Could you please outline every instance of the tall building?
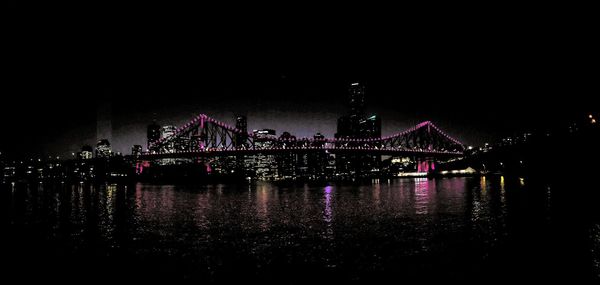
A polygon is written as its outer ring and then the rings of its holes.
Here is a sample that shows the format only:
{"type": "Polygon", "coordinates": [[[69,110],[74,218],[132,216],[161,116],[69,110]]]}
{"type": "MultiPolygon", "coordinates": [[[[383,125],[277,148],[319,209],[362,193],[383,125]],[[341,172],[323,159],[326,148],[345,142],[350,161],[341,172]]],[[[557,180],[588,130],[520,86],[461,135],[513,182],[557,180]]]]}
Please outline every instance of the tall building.
{"type": "MultiPolygon", "coordinates": [[[[283,152],[285,153],[278,154],[276,158],[278,166],[278,177],[282,179],[294,179],[296,176],[297,156],[296,153],[290,152],[283,152]]],[[[278,147],[287,148],[295,146],[296,141],[296,137],[292,135],[288,132],[283,132],[279,139],[279,143],[278,147]]]]}
{"type": "MultiPolygon", "coordinates": [[[[177,147],[183,147],[176,142],[179,140],[169,140],[168,143],[162,143],[160,149],[154,149],[154,151],[159,151],[163,153],[173,153],[177,151],[177,147]]],[[[169,138],[175,134],[177,128],[172,125],[166,125],[158,128],[159,132],[159,138],[165,139],[169,138]]],[[[176,164],[178,159],[172,158],[163,158],[158,160],[159,165],[171,165],[176,164]]]]}
{"type": "MultiPolygon", "coordinates": [[[[307,157],[307,163],[309,178],[316,179],[320,178],[325,177],[326,173],[325,173],[328,162],[327,159],[329,154],[325,151],[319,151],[315,152],[311,152],[307,157]]],[[[313,136],[314,141],[312,147],[321,147],[325,144],[324,140],[325,136],[320,133],[318,133],[313,136]]]]}
{"type": "Polygon", "coordinates": [[[377,115],[373,115],[369,117],[361,119],[359,122],[359,129],[360,137],[365,138],[377,138],[381,137],[381,120],[379,116],[377,115]]]}
{"type": "MultiPolygon", "coordinates": [[[[275,155],[269,154],[258,154],[254,156],[254,169],[256,177],[261,180],[272,180],[278,178],[278,168],[276,159],[275,155]]],[[[255,147],[258,149],[265,149],[273,147],[277,138],[276,135],[276,131],[271,129],[263,129],[259,130],[254,130],[253,132],[255,136],[255,147]]]]}
{"type": "MultiPolygon", "coordinates": [[[[246,143],[248,138],[247,125],[247,117],[239,114],[235,116],[235,127],[241,132],[236,134],[235,133],[233,145],[237,148],[245,148],[249,146],[246,143]]],[[[241,154],[237,154],[235,157],[235,170],[238,175],[242,175],[246,177],[252,176],[252,159],[241,154]]]]}
{"type": "Polygon", "coordinates": [[[161,138],[166,139],[164,138],[168,138],[174,135],[176,131],[177,128],[175,126],[171,125],[166,125],[161,128],[161,138]]]}
{"type": "Polygon", "coordinates": [[[272,139],[276,139],[276,131],[272,129],[262,129],[260,130],[253,130],[253,134],[258,138],[261,145],[263,144],[272,142],[272,139]]]}
{"type": "Polygon", "coordinates": [[[101,158],[107,158],[111,156],[112,154],[112,150],[111,145],[108,139],[102,139],[100,140],[99,140],[96,146],[96,157],[101,158]]]}
{"type": "Polygon", "coordinates": [[[350,115],[354,115],[359,117],[363,117],[365,113],[365,86],[357,82],[350,84],[349,93],[349,97],[350,115]]]}
{"type": "Polygon", "coordinates": [[[160,139],[161,135],[161,126],[157,124],[155,120],[154,120],[152,124],[150,124],[147,128],[147,148],[149,149],[151,145],[160,139]]]}
{"type": "Polygon", "coordinates": [[[240,147],[244,145],[248,137],[247,133],[247,117],[242,115],[236,115],[236,123],[235,125],[237,129],[241,131],[241,133],[240,134],[236,134],[235,139],[234,145],[237,147],[240,147]]]}
{"type": "Polygon", "coordinates": [[[381,136],[381,121],[380,117],[376,115],[366,116],[365,99],[365,86],[359,83],[352,83],[349,89],[349,112],[345,115],[339,118],[337,124],[337,131],[335,136],[338,138],[373,138],[381,136]]]}
{"type": "MultiPolygon", "coordinates": [[[[174,135],[176,131],[176,127],[172,125],[164,125],[160,130],[160,136],[162,139],[166,139],[174,135]]],[[[163,151],[166,152],[174,152],[175,150],[175,143],[174,141],[170,141],[170,143],[165,145],[163,151]]]]}
{"type": "MultiPolygon", "coordinates": [[[[365,105],[365,86],[359,83],[351,83],[349,90],[349,110],[347,114],[338,119],[336,138],[376,138],[381,137],[381,120],[379,116],[375,115],[367,116],[365,105]]],[[[359,176],[367,176],[378,169],[381,158],[380,156],[376,156],[357,154],[352,154],[348,155],[336,155],[336,171],[342,175],[359,176]]],[[[364,147],[364,144],[352,143],[345,143],[351,147],[364,147]]]]}

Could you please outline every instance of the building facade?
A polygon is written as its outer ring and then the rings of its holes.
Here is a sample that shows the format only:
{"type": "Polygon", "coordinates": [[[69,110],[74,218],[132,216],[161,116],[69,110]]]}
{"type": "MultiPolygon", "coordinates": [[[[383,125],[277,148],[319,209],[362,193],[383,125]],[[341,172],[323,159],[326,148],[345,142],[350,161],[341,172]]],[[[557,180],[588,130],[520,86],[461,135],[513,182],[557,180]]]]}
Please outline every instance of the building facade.
{"type": "MultiPolygon", "coordinates": [[[[337,130],[335,137],[340,138],[358,139],[365,138],[377,138],[381,137],[381,119],[378,115],[374,114],[367,116],[365,102],[365,86],[359,82],[350,84],[348,92],[349,95],[348,100],[349,112],[338,119],[337,130]]],[[[381,156],[357,154],[340,154],[335,157],[336,173],[343,176],[364,177],[375,175],[378,173],[381,163],[381,156]]],[[[355,145],[347,142],[348,146],[361,147],[361,145],[355,145]]]]}
{"type": "MultiPolygon", "coordinates": [[[[277,163],[276,156],[272,154],[258,154],[253,156],[254,160],[253,167],[255,174],[256,178],[260,180],[273,180],[278,178],[278,167],[277,163]]],[[[255,130],[253,131],[255,138],[255,147],[259,149],[262,148],[269,148],[273,147],[277,138],[276,135],[276,131],[271,129],[262,129],[260,130],[255,130]]]]}
{"type": "Polygon", "coordinates": [[[113,155],[112,154],[112,150],[111,145],[108,139],[102,139],[97,142],[95,153],[96,151],[96,157],[101,158],[108,158],[113,155]]]}

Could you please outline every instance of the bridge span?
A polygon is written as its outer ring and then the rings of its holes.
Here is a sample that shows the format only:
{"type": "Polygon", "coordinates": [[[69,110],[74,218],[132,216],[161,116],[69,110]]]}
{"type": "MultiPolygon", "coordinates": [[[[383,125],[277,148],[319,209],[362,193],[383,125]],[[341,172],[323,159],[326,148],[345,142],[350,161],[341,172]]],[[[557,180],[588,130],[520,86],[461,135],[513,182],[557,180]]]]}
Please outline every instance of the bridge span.
{"type": "Polygon", "coordinates": [[[430,121],[426,121],[418,124],[413,127],[395,134],[377,138],[287,138],[265,137],[249,132],[245,132],[201,113],[187,123],[176,129],[173,135],[160,139],[151,145],[148,152],[142,154],[139,158],[146,159],[206,157],[264,154],[299,153],[324,151],[330,153],[357,154],[363,154],[444,158],[462,156],[465,148],[461,142],[447,134],[430,121]]]}

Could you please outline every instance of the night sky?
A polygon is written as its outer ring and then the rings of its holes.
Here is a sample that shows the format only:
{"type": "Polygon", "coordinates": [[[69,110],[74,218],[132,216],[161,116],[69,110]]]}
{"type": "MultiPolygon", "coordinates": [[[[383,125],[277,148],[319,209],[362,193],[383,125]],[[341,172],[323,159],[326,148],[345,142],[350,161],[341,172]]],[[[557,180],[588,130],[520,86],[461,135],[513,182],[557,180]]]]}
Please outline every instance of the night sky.
{"type": "Polygon", "coordinates": [[[154,14],[134,19],[124,16],[87,19],[85,15],[74,17],[51,17],[38,10],[37,13],[16,13],[9,22],[3,54],[2,115],[3,128],[0,151],[7,156],[66,155],[78,151],[83,144],[95,145],[97,109],[109,102],[112,110],[113,141],[114,149],[128,154],[133,144],[145,144],[145,129],[155,116],[159,124],[181,124],[196,114],[204,113],[226,122],[233,122],[234,112],[248,115],[249,129],[272,128],[278,132],[287,131],[301,137],[320,132],[330,137],[335,133],[336,119],[346,112],[346,89],[351,82],[360,81],[367,85],[367,110],[382,116],[383,134],[393,133],[428,119],[466,144],[477,145],[509,135],[550,125],[597,110],[597,84],[598,48],[592,28],[595,24],[583,17],[556,18],[551,22],[528,15],[471,19],[455,18],[433,21],[423,18],[416,21],[386,17],[378,21],[331,20],[325,21],[282,15],[275,18],[231,17],[236,19],[206,15],[168,21],[154,14]]]}

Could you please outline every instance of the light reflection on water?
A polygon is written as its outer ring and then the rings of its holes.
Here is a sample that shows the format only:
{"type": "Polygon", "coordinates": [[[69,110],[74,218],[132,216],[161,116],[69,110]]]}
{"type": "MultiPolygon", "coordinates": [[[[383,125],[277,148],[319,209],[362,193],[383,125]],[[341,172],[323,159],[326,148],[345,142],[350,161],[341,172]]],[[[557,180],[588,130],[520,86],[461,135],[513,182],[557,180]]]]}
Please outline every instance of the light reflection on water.
{"type": "MultiPolygon", "coordinates": [[[[528,230],[523,221],[539,226],[550,222],[549,202],[542,202],[541,216],[534,210],[521,207],[530,198],[523,180],[502,177],[494,178],[404,179],[370,185],[277,186],[270,183],[259,183],[250,187],[234,185],[185,186],[136,184],[132,185],[9,185],[4,198],[8,223],[25,225],[44,225],[45,238],[66,244],[69,252],[76,252],[84,248],[94,248],[95,254],[124,256],[131,259],[150,258],[159,263],[162,257],[179,258],[178,262],[192,265],[174,269],[186,276],[220,278],[222,268],[246,267],[260,276],[292,271],[299,266],[322,270],[354,280],[368,272],[397,271],[417,275],[433,269],[458,275],[470,275],[483,270],[479,264],[504,245],[511,241],[510,237],[528,230]]],[[[590,231],[597,251],[600,236],[597,226],[590,231]]],[[[542,199],[550,199],[550,188],[543,188],[542,199]]],[[[596,270],[600,262],[593,259],[596,270]]]]}

